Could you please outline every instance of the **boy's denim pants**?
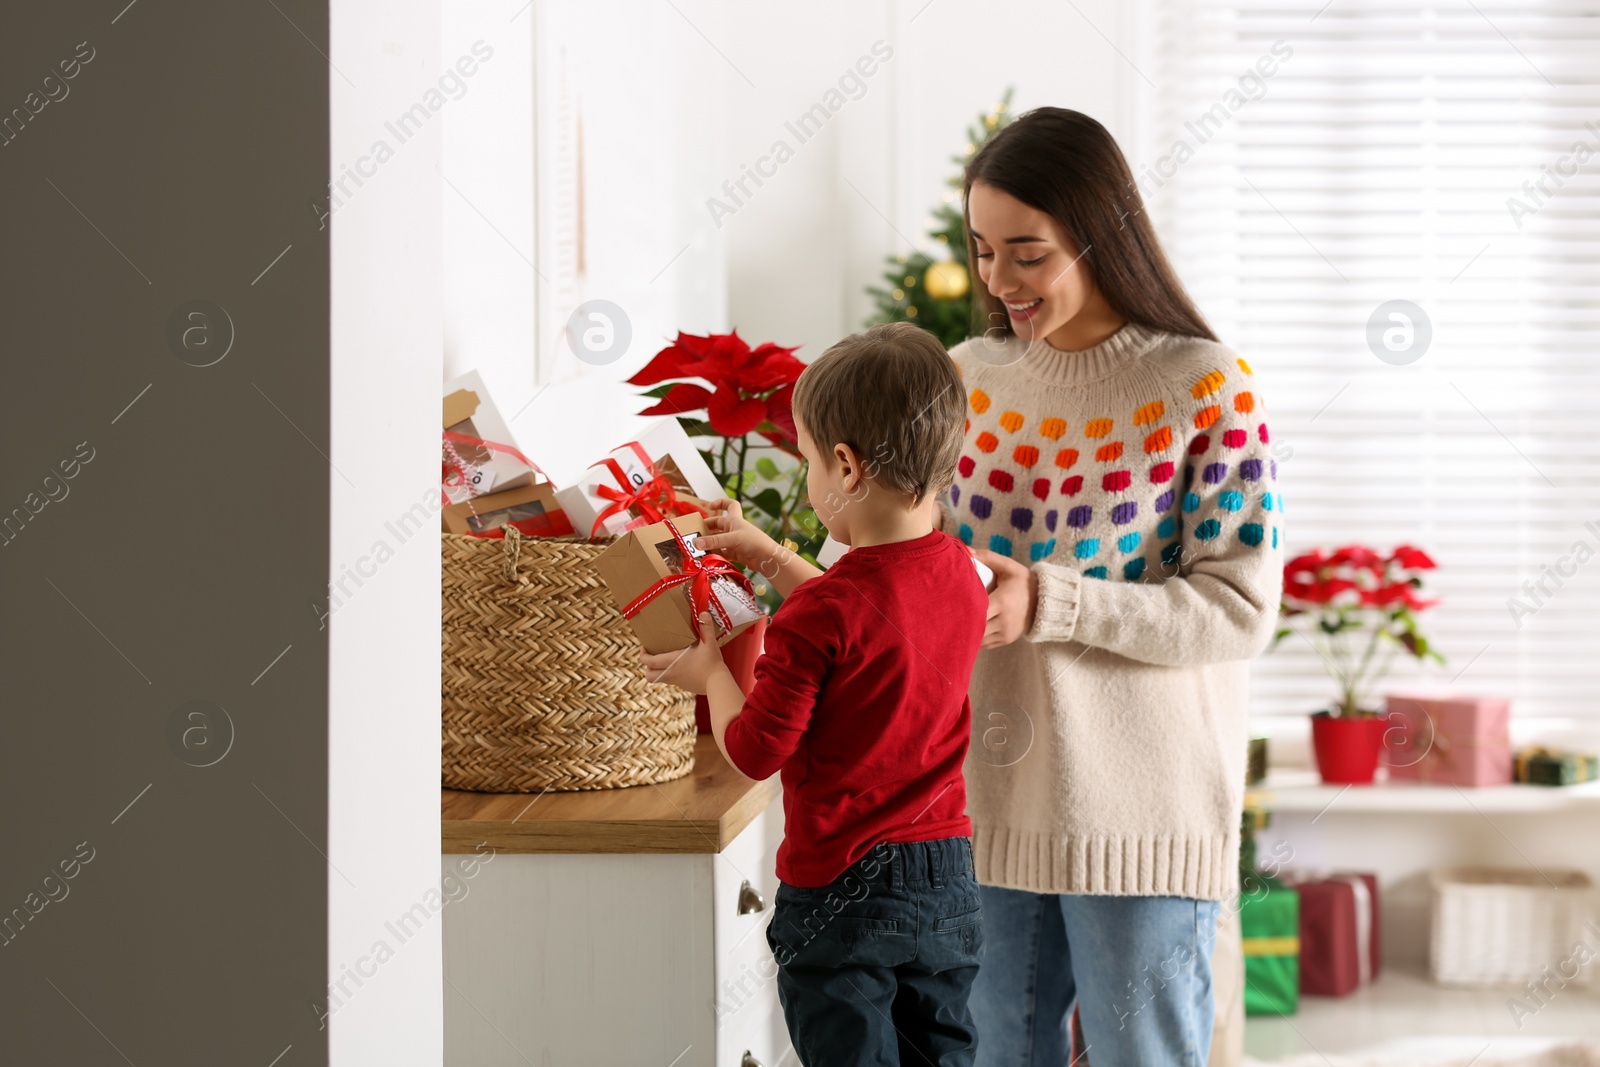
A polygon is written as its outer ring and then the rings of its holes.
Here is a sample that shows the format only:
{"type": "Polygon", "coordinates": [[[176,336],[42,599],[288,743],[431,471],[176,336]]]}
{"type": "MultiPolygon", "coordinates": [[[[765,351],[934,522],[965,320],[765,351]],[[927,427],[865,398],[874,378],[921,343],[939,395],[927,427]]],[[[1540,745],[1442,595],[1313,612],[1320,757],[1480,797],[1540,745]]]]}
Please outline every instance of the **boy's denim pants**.
{"type": "Polygon", "coordinates": [[[805,889],[780,883],[767,936],[778,965],[778,989],[792,1043],[805,1067],[920,1065],[971,1067],[977,1043],[967,999],[984,950],[980,895],[974,876],[970,838],[956,837],[913,843],[880,843],[829,886],[805,889]]]}
{"type": "Polygon", "coordinates": [[[1071,1058],[1067,1032],[1072,1005],[1078,1004],[1088,1059],[1096,1067],[1204,1067],[1209,1057],[1213,1020],[1211,961],[1219,903],[1178,897],[1041,894],[985,885],[981,891],[992,953],[973,991],[972,1006],[982,1037],[981,1067],[1061,1067],[1071,1058]]]}

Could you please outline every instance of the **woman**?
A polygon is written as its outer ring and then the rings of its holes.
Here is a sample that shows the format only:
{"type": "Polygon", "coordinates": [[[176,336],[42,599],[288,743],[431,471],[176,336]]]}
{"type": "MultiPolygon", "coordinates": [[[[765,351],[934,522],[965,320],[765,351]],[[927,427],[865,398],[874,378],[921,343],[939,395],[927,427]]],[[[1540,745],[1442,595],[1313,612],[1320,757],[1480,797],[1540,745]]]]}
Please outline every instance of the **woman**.
{"type": "Polygon", "coordinates": [[[1281,569],[1277,472],[1252,369],[1217,341],[1166,262],[1121,151],[1102,125],[1074,111],[1046,107],[1019,117],[971,160],[963,184],[970,256],[983,287],[984,333],[954,350],[969,396],[967,440],[946,521],[996,573],[984,646],[971,684],[975,739],[967,768],[976,868],[982,884],[987,950],[973,998],[981,1065],[1063,1067],[1068,1020],[1075,1000],[1094,1067],[1205,1064],[1212,1030],[1211,950],[1220,902],[1234,897],[1246,742],[1247,662],[1267,644],[1276,621],[1281,569]]]}

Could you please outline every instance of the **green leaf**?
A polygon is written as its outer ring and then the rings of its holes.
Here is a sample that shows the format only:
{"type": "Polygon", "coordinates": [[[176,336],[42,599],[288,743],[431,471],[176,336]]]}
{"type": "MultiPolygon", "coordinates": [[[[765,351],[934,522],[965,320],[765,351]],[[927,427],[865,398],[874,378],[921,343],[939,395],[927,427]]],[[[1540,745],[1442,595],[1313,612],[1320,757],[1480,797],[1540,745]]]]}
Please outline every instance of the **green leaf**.
{"type": "Polygon", "coordinates": [[[784,498],[775,488],[769,488],[751,497],[751,503],[774,517],[780,517],[784,498]]]}
{"type": "Polygon", "coordinates": [[[657,399],[664,398],[671,389],[678,383],[668,382],[649,389],[638,394],[642,397],[657,399]]]}
{"type": "Polygon", "coordinates": [[[756,472],[764,479],[771,481],[779,478],[780,472],[775,462],[769,457],[762,456],[756,462],[756,472]]]}

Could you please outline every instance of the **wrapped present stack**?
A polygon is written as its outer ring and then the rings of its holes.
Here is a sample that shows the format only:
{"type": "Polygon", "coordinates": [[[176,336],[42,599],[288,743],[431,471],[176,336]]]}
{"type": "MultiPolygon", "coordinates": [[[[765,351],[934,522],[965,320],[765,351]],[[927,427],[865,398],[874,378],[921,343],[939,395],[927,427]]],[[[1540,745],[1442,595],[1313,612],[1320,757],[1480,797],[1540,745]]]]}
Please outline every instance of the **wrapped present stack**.
{"type": "Polygon", "coordinates": [[[663,418],[591,465],[574,484],[558,490],[514,443],[508,427],[475,371],[445,384],[441,486],[444,532],[489,538],[502,536],[506,524],[532,537],[579,536],[612,542],[594,565],[647,651],[662,652],[684,648],[698,639],[700,611],[711,612],[729,669],[747,692],[751,684],[766,614],[744,573],[724,559],[697,547],[710,500],[727,494],[676,418],[663,418]]]}
{"type": "Polygon", "coordinates": [[[509,429],[476,372],[469,372],[444,386],[441,483],[443,532],[483,537],[501,537],[503,527],[510,524],[527,536],[559,536],[573,534],[573,526],[557,502],[554,487],[515,445],[509,429]]]}
{"type": "MultiPolygon", "coordinates": [[[[1299,990],[1299,904],[1297,892],[1277,878],[1274,864],[1271,873],[1263,873],[1258,863],[1257,834],[1271,824],[1266,793],[1248,787],[1244,797],[1241,829],[1239,923],[1244,961],[1244,1010],[1246,1015],[1289,1015],[1297,1011],[1299,990]]],[[[1247,769],[1247,778],[1255,777],[1247,769]]]]}
{"type": "Polygon", "coordinates": [[[1397,694],[1385,698],[1392,744],[1384,753],[1391,780],[1407,780],[1470,787],[1503,785],[1512,782],[1513,762],[1509,735],[1510,705],[1506,698],[1483,696],[1432,696],[1397,694]]]}

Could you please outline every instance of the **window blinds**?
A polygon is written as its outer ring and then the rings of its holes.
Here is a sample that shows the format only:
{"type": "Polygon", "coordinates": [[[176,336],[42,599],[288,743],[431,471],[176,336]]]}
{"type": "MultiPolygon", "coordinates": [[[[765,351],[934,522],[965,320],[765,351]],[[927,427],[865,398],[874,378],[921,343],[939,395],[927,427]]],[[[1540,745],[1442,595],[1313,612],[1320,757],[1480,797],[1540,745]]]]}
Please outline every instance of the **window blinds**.
{"type": "MultiPolygon", "coordinates": [[[[1422,670],[1399,660],[1387,689],[1419,681],[1457,690],[1509,694],[1519,716],[1600,715],[1600,4],[1539,0],[1239,2],[1150,0],[1149,52],[1130,59],[1153,88],[1132,163],[1169,254],[1219,335],[1257,368],[1279,454],[1288,551],[1363,541],[1379,548],[1414,542],[1439,561],[1429,591],[1443,600],[1421,620],[1449,664],[1422,670]]],[[[1333,691],[1316,651],[1296,636],[1256,663],[1253,713],[1299,713],[1325,706],[1333,691]]]]}

